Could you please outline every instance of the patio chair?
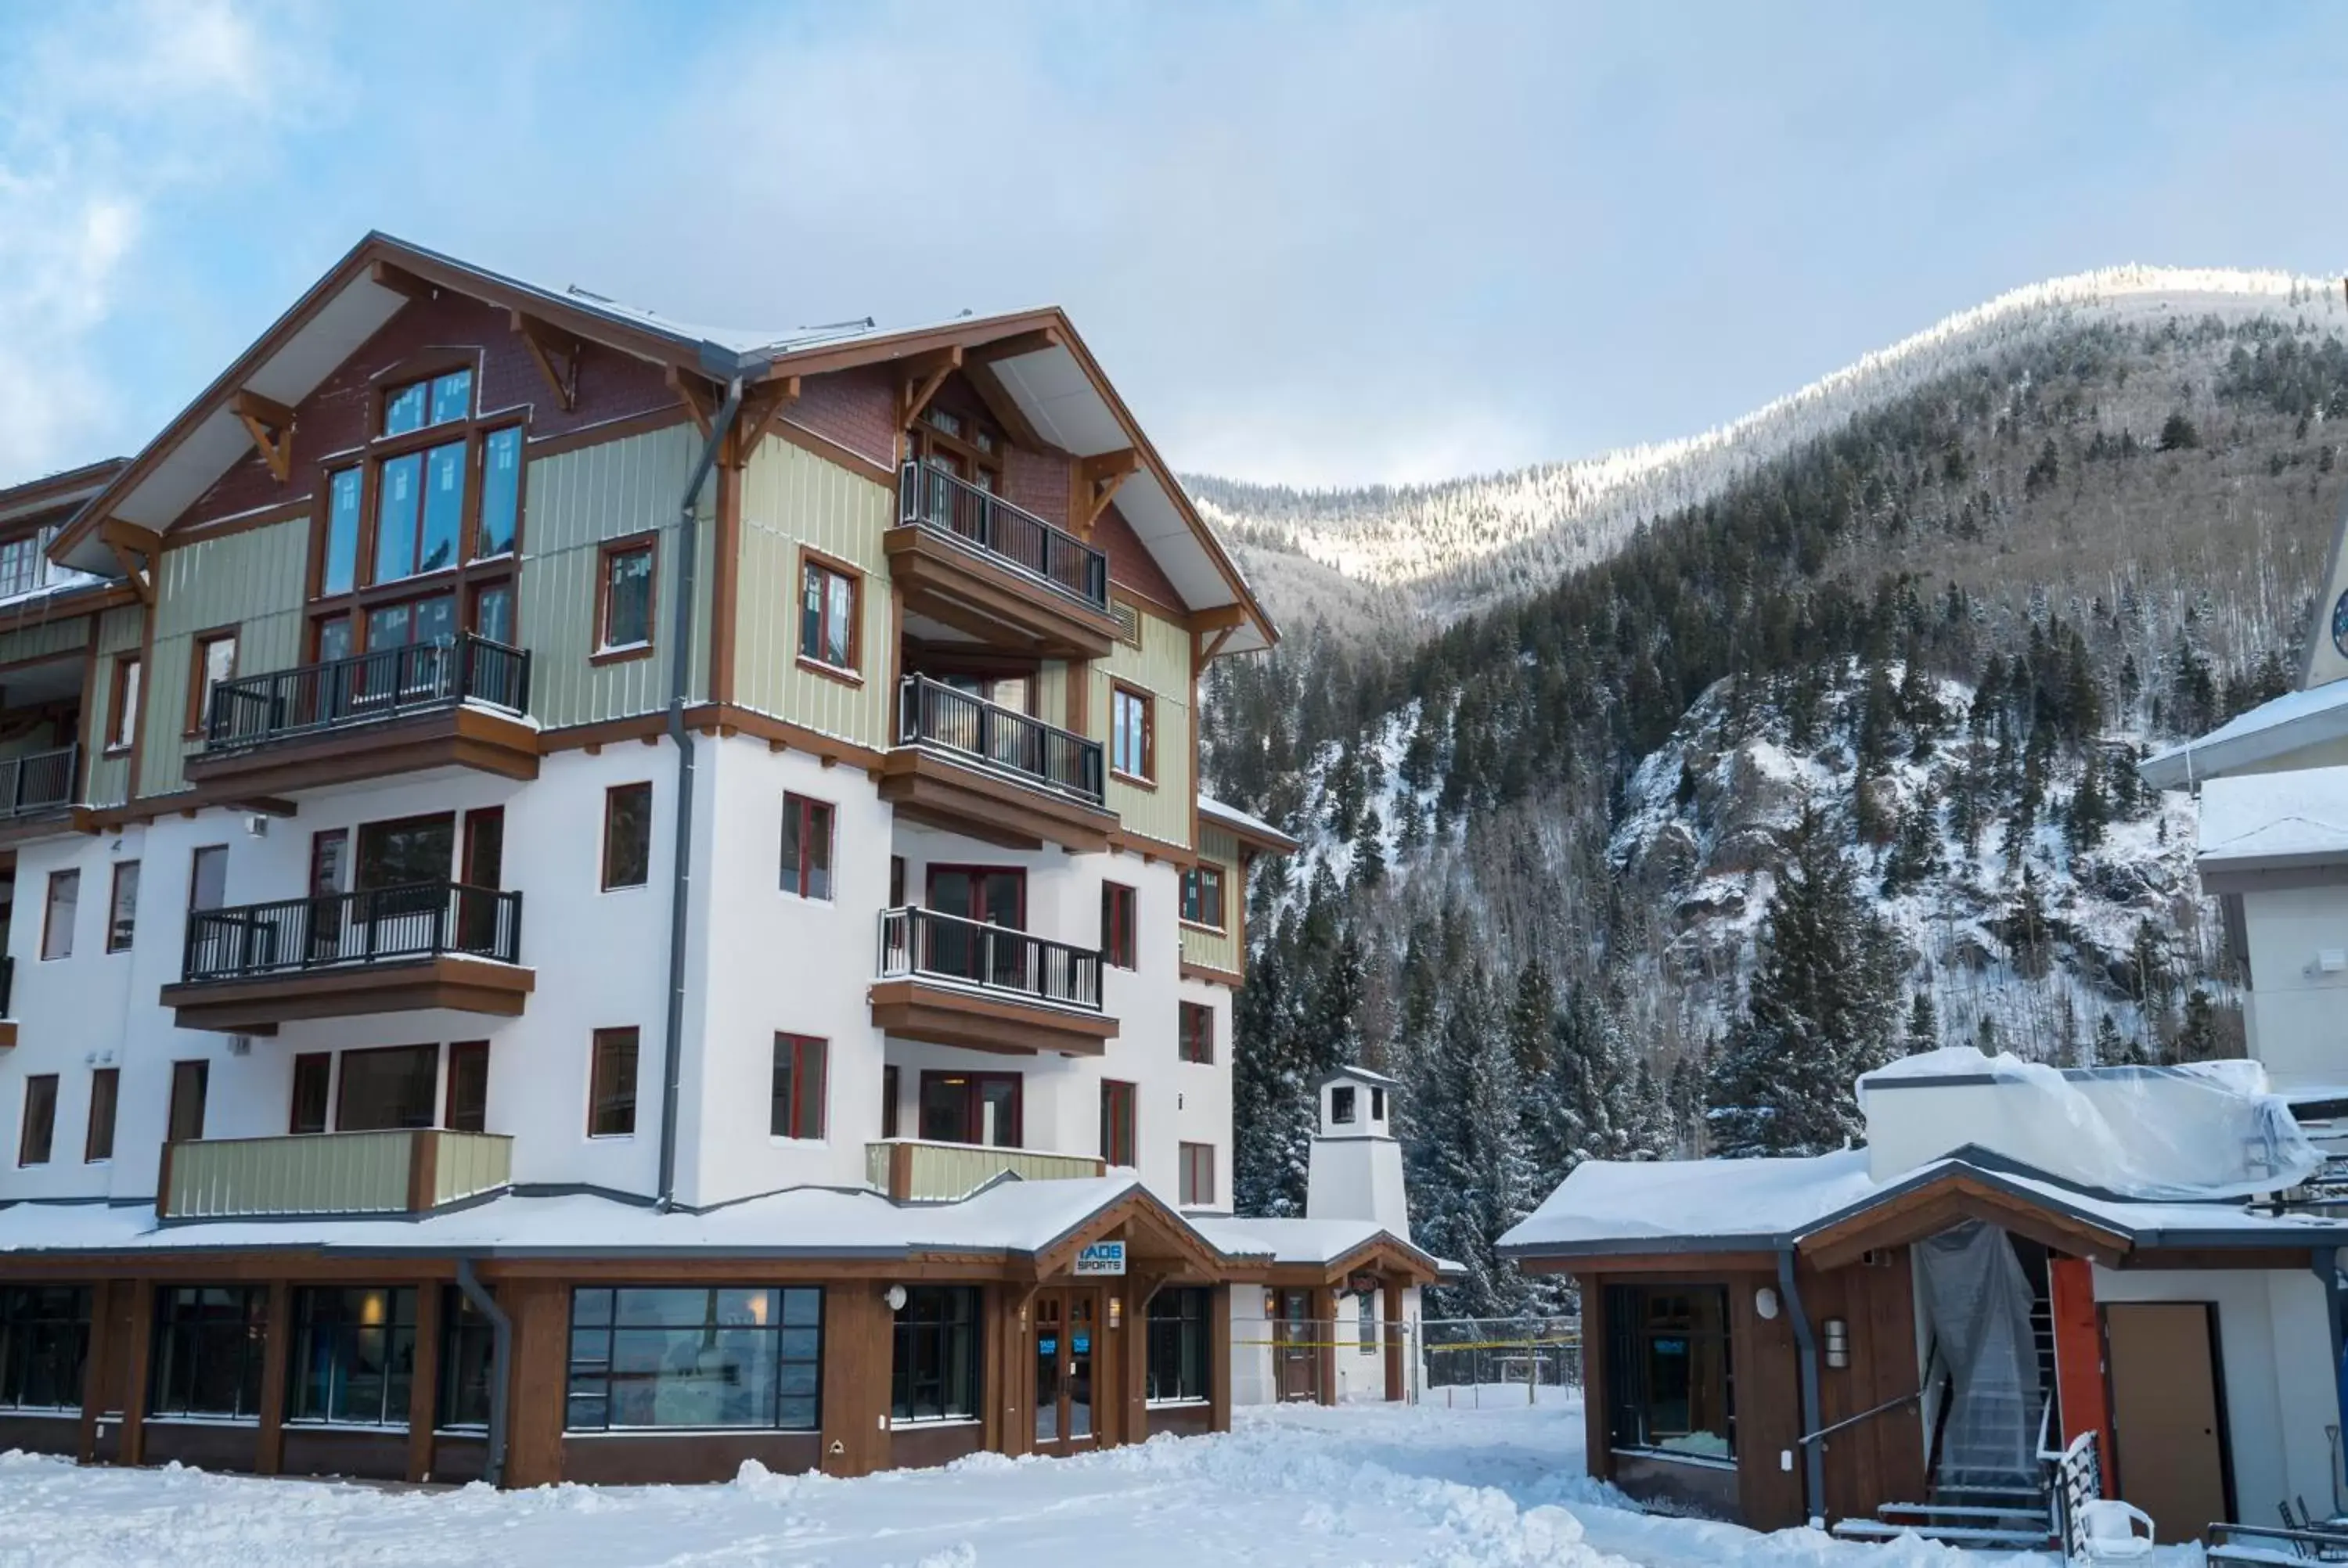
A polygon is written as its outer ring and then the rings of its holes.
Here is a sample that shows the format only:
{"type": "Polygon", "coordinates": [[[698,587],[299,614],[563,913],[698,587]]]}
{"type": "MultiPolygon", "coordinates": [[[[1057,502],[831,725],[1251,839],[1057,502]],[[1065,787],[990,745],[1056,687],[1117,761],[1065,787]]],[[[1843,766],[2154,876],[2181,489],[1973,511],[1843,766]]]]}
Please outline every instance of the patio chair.
{"type": "Polygon", "coordinates": [[[2118,1500],[2093,1499],[2082,1504],[2079,1514],[2086,1558],[2092,1562],[2117,1562],[2145,1557],[2154,1549],[2154,1522],[2147,1512],[2118,1500]]]}

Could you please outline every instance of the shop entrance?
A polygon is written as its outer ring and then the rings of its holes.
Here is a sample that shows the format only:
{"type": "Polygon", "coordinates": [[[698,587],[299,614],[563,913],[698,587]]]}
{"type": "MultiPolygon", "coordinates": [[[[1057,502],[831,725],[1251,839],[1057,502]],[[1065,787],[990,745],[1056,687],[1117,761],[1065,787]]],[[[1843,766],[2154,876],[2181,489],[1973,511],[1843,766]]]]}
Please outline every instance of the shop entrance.
{"type": "Polygon", "coordinates": [[[1093,1287],[1044,1289],[1035,1297],[1032,1313],[1035,1378],[1035,1452],[1063,1455],[1089,1449],[1097,1440],[1094,1370],[1099,1350],[1100,1292],[1093,1287]]]}

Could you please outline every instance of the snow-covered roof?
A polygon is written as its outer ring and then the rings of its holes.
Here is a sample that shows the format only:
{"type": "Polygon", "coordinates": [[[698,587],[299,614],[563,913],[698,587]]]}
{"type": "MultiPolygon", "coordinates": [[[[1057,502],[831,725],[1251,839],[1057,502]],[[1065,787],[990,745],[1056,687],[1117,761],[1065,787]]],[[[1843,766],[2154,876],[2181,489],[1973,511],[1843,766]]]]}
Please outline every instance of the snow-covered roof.
{"type": "Polygon", "coordinates": [[[2283,757],[2309,747],[2348,737],[2348,679],[2287,694],[2242,713],[2209,733],[2152,755],[2138,764],[2139,776],[2149,785],[2161,789],[2185,787],[2283,757]]]}
{"type": "Polygon", "coordinates": [[[1242,839],[1279,853],[1292,853],[1301,847],[1300,841],[1262,819],[1202,794],[1197,798],[1200,815],[1231,831],[1242,839]]]}
{"type": "Polygon", "coordinates": [[[1225,1255],[1268,1257],[1276,1265],[1329,1266],[1381,1240],[1422,1261],[1430,1272],[1457,1271],[1461,1266],[1438,1259],[1376,1222],[1365,1219],[1202,1217],[1193,1217],[1190,1224],[1225,1255]]]}
{"type": "Polygon", "coordinates": [[[1399,1080],[1358,1065],[1349,1064],[1339,1068],[1325,1075],[1315,1083],[1316,1090],[1335,1082],[1349,1081],[1392,1089],[1400,1088],[1399,1080]]]}
{"type": "Polygon", "coordinates": [[[2199,827],[2199,862],[2204,871],[2248,871],[2348,860],[2348,766],[2289,770],[2213,779],[2203,789],[2199,827]]]}

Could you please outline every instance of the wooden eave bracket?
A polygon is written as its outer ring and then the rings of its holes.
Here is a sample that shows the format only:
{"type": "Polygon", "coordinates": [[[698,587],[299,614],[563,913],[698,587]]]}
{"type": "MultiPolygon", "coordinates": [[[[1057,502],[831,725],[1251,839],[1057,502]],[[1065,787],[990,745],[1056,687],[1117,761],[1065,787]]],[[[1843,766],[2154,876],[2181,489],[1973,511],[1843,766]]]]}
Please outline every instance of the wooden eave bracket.
{"type": "Polygon", "coordinates": [[[712,431],[719,400],[715,389],[701,377],[685,373],[671,365],[665,372],[665,382],[685,404],[706,440],[712,431]]]}
{"type": "Polygon", "coordinates": [[[731,467],[746,467],[769,427],[786,407],[797,401],[800,394],[801,379],[795,374],[762,384],[750,394],[746,394],[732,433],[727,461],[731,467]]]}
{"type": "Polygon", "coordinates": [[[922,414],[949,374],[963,366],[964,351],[957,344],[911,356],[900,363],[899,429],[909,430],[922,414]]]}
{"type": "Polygon", "coordinates": [[[1194,613],[1191,619],[1193,640],[1193,678],[1198,678],[1248,618],[1244,608],[1237,604],[1212,608],[1194,613]]]}
{"type": "Polygon", "coordinates": [[[160,551],[162,540],[158,533],[110,516],[98,526],[98,538],[110,548],[130,586],[142,603],[151,607],[155,599],[147,563],[151,563],[160,551]]]}
{"type": "Polygon", "coordinates": [[[1138,454],[1132,448],[1124,448],[1081,458],[1077,464],[1076,532],[1086,538],[1123,484],[1139,466],[1138,454]]]}
{"type": "Polygon", "coordinates": [[[564,411],[573,410],[577,401],[580,364],[584,346],[579,338],[517,308],[509,313],[512,329],[522,340],[526,350],[564,411]]]}
{"type": "Polygon", "coordinates": [[[428,301],[436,297],[438,292],[437,286],[406,269],[389,261],[376,261],[370,268],[370,281],[378,286],[414,301],[428,301]]]}
{"type": "Polygon", "coordinates": [[[281,486],[289,480],[291,468],[291,442],[294,425],[294,411],[285,405],[248,390],[239,390],[232,399],[231,409],[245,429],[261,456],[281,486]]]}
{"type": "Polygon", "coordinates": [[[965,354],[970,363],[991,364],[996,361],[1020,357],[1060,346],[1063,341],[1057,329],[1048,325],[969,347],[965,354]]]}

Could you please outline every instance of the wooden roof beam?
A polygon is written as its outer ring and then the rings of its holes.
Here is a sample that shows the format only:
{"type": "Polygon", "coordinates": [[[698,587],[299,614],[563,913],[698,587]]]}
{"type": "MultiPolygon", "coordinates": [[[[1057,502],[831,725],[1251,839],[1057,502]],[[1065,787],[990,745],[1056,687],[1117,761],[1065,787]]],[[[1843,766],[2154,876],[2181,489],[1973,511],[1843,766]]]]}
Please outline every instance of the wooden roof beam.
{"type": "Polygon", "coordinates": [[[517,308],[509,313],[512,330],[520,336],[529,354],[566,413],[576,405],[580,363],[584,350],[579,338],[517,308]]]}
{"type": "Polygon", "coordinates": [[[958,345],[951,345],[909,357],[900,363],[899,430],[908,430],[915,424],[949,375],[963,364],[963,350],[958,345]]]}
{"type": "Polygon", "coordinates": [[[684,403],[706,440],[712,431],[718,404],[714,390],[702,377],[684,372],[672,364],[665,372],[665,382],[684,403]]]}
{"type": "Polygon", "coordinates": [[[731,467],[746,467],[769,427],[786,407],[796,401],[800,395],[801,380],[796,375],[761,384],[751,395],[747,394],[733,431],[726,460],[731,467]]]}
{"type": "Polygon", "coordinates": [[[1138,453],[1129,446],[1078,459],[1076,476],[1076,510],[1071,519],[1078,535],[1086,538],[1127,478],[1139,469],[1138,453]]]}
{"type": "Polygon", "coordinates": [[[1063,340],[1056,328],[1048,325],[969,347],[965,352],[966,361],[990,364],[997,361],[1020,357],[1061,346],[1063,340]]]}
{"type": "Polygon", "coordinates": [[[289,480],[291,466],[291,441],[294,425],[294,410],[248,389],[238,390],[231,398],[231,410],[247,432],[260,456],[281,486],[289,480]]]}
{"type": "Polygon", "coordinates": [[[370,281],[378,286],[414,301],[429,301],[437,296],[438,287],[416,273],[393,262],[378,260],[371,263],[370,281]]]}

